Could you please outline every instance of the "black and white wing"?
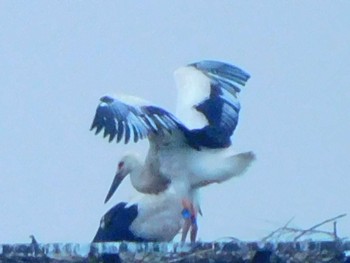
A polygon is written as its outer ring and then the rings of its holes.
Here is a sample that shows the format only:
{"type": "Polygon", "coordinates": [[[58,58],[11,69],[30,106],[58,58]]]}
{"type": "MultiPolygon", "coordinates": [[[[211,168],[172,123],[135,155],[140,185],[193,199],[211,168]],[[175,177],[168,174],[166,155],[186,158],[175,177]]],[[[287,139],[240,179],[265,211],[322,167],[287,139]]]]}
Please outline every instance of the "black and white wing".
{"type": "Polygon", "coordinates": [[[134,235],[134,234],[130,229],[131,225],[138,215],[138,206],[135,204],[131,206],[127,206],[127,203],[122,202],[112,207],[101,219],[100,225],[96,234],[92,242],[113,242],[124,241],[139,242],[143,242],[152,241],[134,235]]]}
{"type": "MultiPolygon", "coordinates": [[[[154,135],[161,134],[166,130],[170,134],[174,131],[192,147],[199,150],[203,147],[210,148],[221,148],[228,147],[231,143],[231,137],[237,125],[240,107],[237,94],[249,78],[248,74],[236,67],[225,63],[214,61],[201,61],[178,69],[175,73],[178,89],[177,112],[177,118],[162,108],[150,105],[135,103],[127,103],[122,100],[108,96],[102,97],[96,111],[95,117],[91,126],[91,130],[96,129],[96,134],[103,132],[104,137],[109,137],[109,141],[116,139],[119,143],[124,137],[124,142],[128,143],[132,138],[135,143],[140,139],[147,138],[150,134],[154,135]]],[[[177,135],[173,140],[179,140],[177,135]]]]}
{"type": "MultiPolygon", "coordinates": [[[[171,133],[172,130],[177,129],[180,124],[173,115],[159,107],[144,105],[136,105],[140,103],[126,103],[119,99],[109,96],[105,96],[100,99],[101,101],[97,108],[93,122],[90,129],[96,129],[96,135],[102,131],[103,131],[103,136],[108,138],[111,143],[115,138],[118,143],[124,138],[125,145],[132,139],[135,142],[141,139],[147,138],[151,133],[156,134],[161,133],[165,130],[171,133]]],[[[142,101],[136,98],[132,98],[136,102],[142,101]]],[[[131,96],[127,98],[130,100],[131,96]]]]}
{"type": "Polygon", "coordinates": [[[189,130],[187,136],[191,142],[195,147],[204,147],[215,148],[228,147],[231,143],[231,137],[237,125],[239,117],[240,105],[237,95],[250,77],[246,72],[232,65],[216,61],[203,61],[191,64],[175,71],[175,78],[178,90],[177,108],[176,115],[189,130]]]}

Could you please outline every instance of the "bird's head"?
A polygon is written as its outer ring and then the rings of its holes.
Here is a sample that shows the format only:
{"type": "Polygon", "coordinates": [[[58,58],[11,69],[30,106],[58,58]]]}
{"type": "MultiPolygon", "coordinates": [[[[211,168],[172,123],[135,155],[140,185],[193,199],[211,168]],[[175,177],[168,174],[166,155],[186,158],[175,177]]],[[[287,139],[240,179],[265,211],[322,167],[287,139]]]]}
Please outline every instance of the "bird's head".
{"type": "Polygon", "coordinates": [[[119,162],[117,167],[117,171],[115,175],[114,179],[106,197],[105,202],[106,203],[112,196],[119,186],[126,176],[132,172],[138,164],[139,162],[138,158],[134,155],[130,154],[123,156],[119,162]]]}

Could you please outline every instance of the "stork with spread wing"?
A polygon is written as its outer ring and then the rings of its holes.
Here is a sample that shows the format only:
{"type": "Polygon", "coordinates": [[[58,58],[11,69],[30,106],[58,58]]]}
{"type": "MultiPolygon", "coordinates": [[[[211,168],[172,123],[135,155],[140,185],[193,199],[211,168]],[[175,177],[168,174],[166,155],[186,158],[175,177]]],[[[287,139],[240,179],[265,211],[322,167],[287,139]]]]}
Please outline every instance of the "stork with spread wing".
{"type": "Polygon", "coordinates": [[[139,99],[133,99],[131,103],[122,98],[114,98],[110,96],[102,97],[91,126],[91,130],[96,129],[96,134],[103,132],[104,137],[108,137],[109,141],[121,142],[123,138],[126,145],[131,139],[135,142],[145,138],[149,139],[149,150],[144,163],[134,155],[123,156],[118,165],[118,170],[105,201],[108,201],[124,178],[129,174],[132,184],[139,192],[151,194],[163,192],[171,185],[177,194],[182,195],[184,199],[189,198],[198,210],[198,205],[192,199],[194,190],[212,183],[220,183],[243,173],[256,157],[252,151],[238,154],[232,154],[231,147],[231,138],[238,122],[240,104],[237,95],[250,77],[246,72],[232,65],[216,61],[202,61],[180,68],[174,72],[178,90],[178,94],[176,116],[162,108],[143,102],[139,99]]]}

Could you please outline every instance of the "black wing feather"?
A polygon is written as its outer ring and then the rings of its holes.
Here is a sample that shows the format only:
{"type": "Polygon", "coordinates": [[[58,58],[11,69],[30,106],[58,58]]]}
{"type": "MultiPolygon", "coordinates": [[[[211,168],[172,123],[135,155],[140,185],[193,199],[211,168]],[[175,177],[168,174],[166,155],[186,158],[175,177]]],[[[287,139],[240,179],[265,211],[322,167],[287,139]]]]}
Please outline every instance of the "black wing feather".
{"type": "Polygon", "coordinates": [[[96,134],[100,133],[103,129],[104,133],[104,137],[109,136],[109,141],[112,141],[116,137],[116,141],[120,142],[123,138],[126,145],[132,138],[135,143],[140,139],[146,138],[150,134],[157,134],[160,132],[166,131],[170,134],[173,130],[183,126],[172,114],[158,107],[152,106],[131,106],[117,99],[107,96],[101,97],[101,102],[97,108],[94,120],[91,126],[91,130],[96,129],[96,134]]]}

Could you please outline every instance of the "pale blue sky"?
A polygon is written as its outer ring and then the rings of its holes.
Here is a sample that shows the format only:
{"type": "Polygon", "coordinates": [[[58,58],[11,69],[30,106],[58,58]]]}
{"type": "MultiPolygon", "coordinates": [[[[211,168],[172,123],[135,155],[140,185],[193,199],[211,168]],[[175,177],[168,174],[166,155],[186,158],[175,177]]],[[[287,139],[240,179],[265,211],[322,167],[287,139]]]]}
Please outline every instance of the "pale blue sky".
{"type": "MultiPolygon", "coordinates": [[[[350,50],[349,45],[350,1],[153,1],[0,1],[0,115],[1,119],[0,148],[0,243],[28,242],[31,233],[41,242],[71,241],[76,242],[89,242],[97,229],[100,218],[109,207],[134,195],[127,181],[107,206],[102,203],[112,180],[119,158],[127,151],[146,151],[147,143],[125,146],[112,143],[95,136],[89,129],[99,99],[102,95],[122,92],[142,97],[174,112],[176,91],[172,73],[177,67],[204,59],[221,60],[235,64],[250,73],[252,77],[240,95],[242,109],[240,121],[233,140],[236,151],[254,150],[258,158],[253,167],[242,177],[222,185],[213,186],[202,191],[202,208],[205,216],[200,219],[199,238],[210,241],[225,236],[234,236],[243,240],[260,238],[294,217],[293,226],[306,228],[327,218],[343,213],[349,213],[350,161],[349,153],[350,145],[350,50]]],[[[340,236],[350,236],[350,215],[338,223],[340,236]]]]}

